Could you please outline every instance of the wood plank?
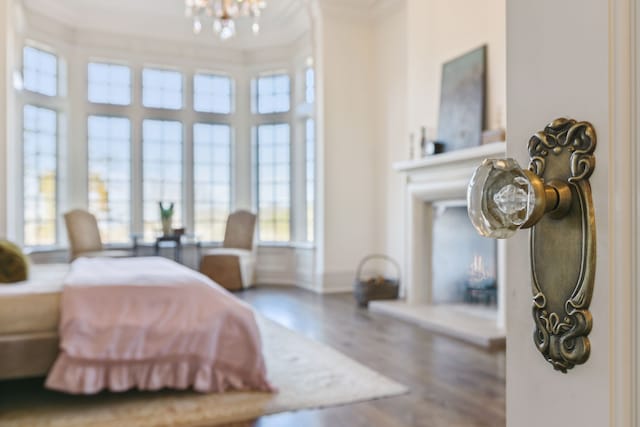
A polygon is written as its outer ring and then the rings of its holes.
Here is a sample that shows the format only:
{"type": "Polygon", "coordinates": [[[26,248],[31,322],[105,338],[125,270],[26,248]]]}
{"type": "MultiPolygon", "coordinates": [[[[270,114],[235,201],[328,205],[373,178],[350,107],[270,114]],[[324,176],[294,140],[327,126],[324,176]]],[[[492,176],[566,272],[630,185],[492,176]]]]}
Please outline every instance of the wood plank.
{"type": "Polygon", "coordinates": [[[469,344],[432,333],[414,325],[392,318],[381,313],[372,313],[365,309],[358,308],[350,294],[319,295],[300,289],[277,287],[259,287],[236,295],[252,305],[262,314],[310,338],[323,342],[359,362],[409,387],[411,391],[408,395],[337,407],[265,416],[251,423],[237,424],[233,426],[274,427],[324,426],[365,427],[497,427],[505,425],[505,351],[489,352],[469,344]]]}

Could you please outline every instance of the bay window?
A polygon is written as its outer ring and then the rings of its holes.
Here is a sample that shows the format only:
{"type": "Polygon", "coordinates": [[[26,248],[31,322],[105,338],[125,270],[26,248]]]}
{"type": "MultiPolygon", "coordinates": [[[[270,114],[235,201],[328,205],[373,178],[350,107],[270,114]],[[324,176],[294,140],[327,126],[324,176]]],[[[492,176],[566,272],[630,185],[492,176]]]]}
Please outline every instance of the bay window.
{"type": "Polygon", "coordinates": [[[23,47],[23,88],[32,92],[48,96],[54,96],[58,95],[58,60],[56,55],[34,47],[28,46],[23,47]]]}
{"type": "Polygon", "coordinates": [[[230,125],[221,124],[196,123],[193,130],[194,170],[194,217],[195,233],[204,241],[222,241],[224,237],[226,222],[231,206],[231,144],[232,138],[230,125]]]}
{"type": "Polygon", "coordinates": [[[290,225],[291,213],[290,140],[290,124],[282,123],[278,124],[265,124],[257,127],[257,198],[259,229],[259,237],[261,241],[274,242],[288,242],[291,237],[290,225]]]}
{"type": "Polygon", "coordinates": [[[144,107],[178,110],[183,107],[183,87],[182,74],[177,71],[149,68],[145,68],[142,72],[142,103],[144,107]]]}
{"type": "Polygon", "coordinates": [[[174,224],[181,224],[182,218],[183,157],[182,153],[183,133],[182,124],[177,121],[144,119],[142,124],[143,182],[143,230],[146,235],[153,235],[161,230],[158,202],[174,203],[174,224]]]}
{"type": "Polygon", "coordinates": [[[274,74],[270,75],[261,76],[257,78],[257,87],[255,91],[256,109],[258,114],[284,113],[290,111],[291,95],[291,90],[290,77],[286,74],[274,74]]]}
{"type": "Polygon", "coordinates": [[[59,62],[56,54],[31,46],[25,46],[22,51],[22,84],[24,89],[30,93],[25,97],[22,109],[22,191],[23,199],[22,233],[23,243],[28,246],[51,246],[56,244],[58,240],[57,220],[58,216],[58,194],[59,190],[58,175],[58,164],[59,118],[57,98],[59,94],[59,62]]]}
{"type": "Polygon", "coordinates": [[[57,125],[58,118],[56,111],[31,105],[26,105],[23,110],[23,176],[24,244],[28,246],[45,246],[54,245],[57,241],[57,204],[58,176],[57,159],[58,151],[57,142],[58,138],[57,125]]]}
{"type": "Polygon", "coordinates": [[[131,226],[131,140],[130,119],[121,117],[95,116],[88,116],[88,210],[95,215],[100,229],[103,241],[110,243],[125,243],[129,241],[131,226]]]}
{"type": "Polygon", "coordinates": [[[230,77],[213,74],[198,73],[194,75],[194,110],[198,112],[225,114],[231,114],[233,107],[233,82],[230,77]]]}
{"type": "Polygon", "coordinates": [[[315,144],[315,121],[312,119],[306,119],[305,124],[305,172],[306,184],[305,188],[306,202],[306,240],[313,243],[315,236],[315,144]]]}
{"type": "Polygon", "coordinates": [[[315,72],[313,68],[309,67],[305,70],[305,102],[310,104],[315,102],[315,72]]]}
{"type": "Polygon", "coordinates": [[[88,98],[89,102],[117,105],[129,105],[131,102],[131,71],[129,67],[123,65],[92,62],[88,64],[88,98]]]}
{"type": "Polygon", "coordinates": [[[155,237],[162,229],[158,202],[174,203],[173,227],[181,226],[203,242],[222,242],[227,221],[236,201],[253,201],[258,215],[259,241],[281,243],[313,241],[315,200],[315,126],[309,106],[302,117],[297,104],[313,102],[315,83],[312,69],[302,68],[294,74],[287,71],[259,75],[253,80],[238,83],[252,89],[250,106],[243,103],[236,105],[236,82],[232,74],[175,66],[160,67],[85,57],[83,69],[73,71],[73,78],[85,78],[85,85],[68,84],[65,58],[29,44],[23,48],[23,93],[18,97],[22,115],[22,187],[23,191],[22,242],[25,246],[45,247],[58,245],[62,213],[75,208],[86,208],[96,217],[103,242],[109,244],[128,244],[133,233],[143,233],[146,239],[155,237]],[[246,171],[251,162],[252,186],[247,185],[249,176],[235,176],[237,172],[246,171]],[[247,144],[239,150],[240,158],[235,157],[237,144],[247,144]],[[86,158],[86,165],[77,166],[77,161],[86,158]],[[242,186],[239,190],[235,188],[236,177],[242,186]],[[297,85],[292,84],[293,74],[299,80],[297,85]],[[236,143],[236,135],[247,138],[236,143]]]}

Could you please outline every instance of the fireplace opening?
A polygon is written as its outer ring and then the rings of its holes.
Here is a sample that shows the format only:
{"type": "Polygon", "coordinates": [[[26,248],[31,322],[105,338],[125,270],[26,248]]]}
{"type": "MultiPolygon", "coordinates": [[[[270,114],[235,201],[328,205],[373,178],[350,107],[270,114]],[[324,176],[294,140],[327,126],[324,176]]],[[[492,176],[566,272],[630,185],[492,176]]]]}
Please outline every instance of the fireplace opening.
{"type": "Polygon", "coordinates": [[[485,238],[477,234],[468,217],[465,201],[447,201],[433,204],[432,255],[432,281],[431,296],[433,304],[459,304],[494,310],[497,308],[497,282],[496,278],[497,262],[497,240],[485,238]]]}

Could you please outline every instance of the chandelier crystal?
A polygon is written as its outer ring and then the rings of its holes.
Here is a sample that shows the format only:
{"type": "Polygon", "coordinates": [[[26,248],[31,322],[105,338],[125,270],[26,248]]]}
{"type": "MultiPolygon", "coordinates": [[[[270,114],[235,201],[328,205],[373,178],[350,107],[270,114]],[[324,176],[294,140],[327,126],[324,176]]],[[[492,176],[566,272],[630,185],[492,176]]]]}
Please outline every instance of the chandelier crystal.
{"type": "Polygon", "coordinates": [[[226,40],[232,37],[236,34],[236,26],[235,21],[239,18],[251,18],[253,22],[251,27],[254,34],[257,34],[260,30],[259,19],[263,10],[266,8],[266,0],[185,0],[185,15],[189,18],[193,18],[193,30],[196,35],[202,31],[203,21],[213,19],[213,30],[222,40],[226,40]]]}

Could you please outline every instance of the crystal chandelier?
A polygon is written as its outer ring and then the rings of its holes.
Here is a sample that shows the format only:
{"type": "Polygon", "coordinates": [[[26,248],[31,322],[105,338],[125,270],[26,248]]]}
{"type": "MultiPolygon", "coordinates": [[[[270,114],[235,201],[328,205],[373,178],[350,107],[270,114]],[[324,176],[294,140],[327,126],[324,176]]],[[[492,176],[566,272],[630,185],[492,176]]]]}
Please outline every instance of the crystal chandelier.
{"type": "Polygon", "coordinates": [[[253,34],[257,34],[260,31],[259,20],[262,10],[266,7],[266,0],[185,0],[185,12],[186,16],[193,19],[193,30],[195,34],[199,34],[202,30],[203,20],[209,18],[213,18],[213,30],[221,39],[225,40],[234,36],[236,32],[235,19],[249,16],[253,20],[252,27],[253,34]]]}

